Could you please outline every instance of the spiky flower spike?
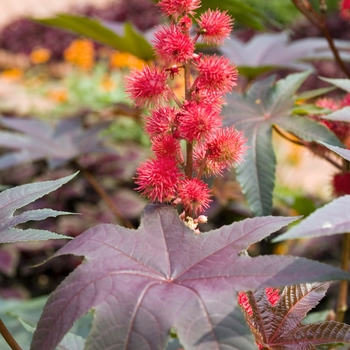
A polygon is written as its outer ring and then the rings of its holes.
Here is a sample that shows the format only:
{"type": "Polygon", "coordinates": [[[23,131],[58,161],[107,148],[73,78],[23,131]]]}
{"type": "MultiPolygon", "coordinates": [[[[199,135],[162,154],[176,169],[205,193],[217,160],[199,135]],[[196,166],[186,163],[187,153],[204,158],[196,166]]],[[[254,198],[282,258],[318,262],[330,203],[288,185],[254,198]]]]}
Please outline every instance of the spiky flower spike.
{"type": "Polygon", "coordinates": [[[228,37],[233,27],[233,21],[229,15],[225,12],[221,12],[218,10],[213,11],[209,10],[202,14],[198,23],[199,25],[199,32],[202,36],[204,41],[209,44],[223,44],[224,40],[228,37]]]}
{"type": "Polygon", "coordinates": [[[158,3],[163,13],[168,16],[174,16],[175,18],[176,19],[181,16],[188,14],[194,14],[194,10],[195,10],[200,7],[200,0],[162,0],[158,3]]]}
{"type": "Polygon", "coordinates": [[[185,212],[180,217],[198,234],[197,224],[203,222],[204,216],[199,215],[209,207],[211,190],[201,177],[211,175],[220,176],[226,168],[231,167],[242,159],[245,140],[242,134],[233,128],[222,128],[221,106],[224,102],[224,95],[232,91],[237,79],[237,69],[226,57],[198,55],[194,51],[196,42],[200,39],[210,44],[222,44],[232,29],[233,22],[226,12],[207,10],[197,21],[194,16],[196,9],[200,7],[200,0],[161,0],[159,4],[161,11],[171,19],[170,24],[158,27],[155,34],[154,47],[158,65],[133,71],[126,79],[126,91],[138,107],[151,107],[146,119],[145,129],[151,140],[154,157],[142,164],[137,171],[136,177],[137,189],[144,196],[154,202],[171,203],[175,205],[182,205],[185,212]],[[173,92],[167,82],[181,75],[184,80],[183,101],[173,92]],[[196,24],[197,30],[194,37],[190,37],[190,27],[196,24]],[[187,146],[183,153],[181,147],[181,142],[187,146]]]}

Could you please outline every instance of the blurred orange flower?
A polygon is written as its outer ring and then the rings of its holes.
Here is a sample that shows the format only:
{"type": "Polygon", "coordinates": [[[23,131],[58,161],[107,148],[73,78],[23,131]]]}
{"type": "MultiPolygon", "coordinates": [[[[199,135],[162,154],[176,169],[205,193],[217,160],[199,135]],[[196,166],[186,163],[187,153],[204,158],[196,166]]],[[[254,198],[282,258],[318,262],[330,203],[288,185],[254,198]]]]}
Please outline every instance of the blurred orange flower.
{"type": "Polygon", "coordinates": [[[115,88],[115,84],[113,80],[108,76],[105,76],[101,82],[101,86],[103,90],[107,91],[111,91],[115,88]]]}
{"type": "Polygon", "coordinates": [[[21,79],[23,75],[23,71],[21,69],[17,68],[13,68],[5,70],[0,73],[0,77],[5,79],[15,81],[21,79]]]}
{"type": "Polygon", "coordinates": [[[60,89],[62,90],[53,90],[48,92],[48,98],[54,101],[55,102],[59,103],[63,103],[67,101],[68,99],[68,93],[66,90],[60,89]]]}
{"type": "Polygon", "coordinates": [[[95,50],[93,44],[90,40],[83,39],[79,39],[72,42],[68,48],[64,52],[64,59],[67,61],[77,65],[83,69],[87,70],[91,69],[95,61],[95,50]]]}
{"type": "Polygon", "coordinates": [[[41,64],[46,62],[50,59],[51,55],[51,51],[47,49],[43,48],[36,48],[38,49],[34,49],[30,54],[30,59],[31,63],[36,64],[41,64]]]}
{"type": "Polygon", "coordinates": [[[141,70],[144,66],[146,62],[129,53],[123,52],[114,52],[110,57],[110,67],[113,68],[129,68],[141,70]]]}

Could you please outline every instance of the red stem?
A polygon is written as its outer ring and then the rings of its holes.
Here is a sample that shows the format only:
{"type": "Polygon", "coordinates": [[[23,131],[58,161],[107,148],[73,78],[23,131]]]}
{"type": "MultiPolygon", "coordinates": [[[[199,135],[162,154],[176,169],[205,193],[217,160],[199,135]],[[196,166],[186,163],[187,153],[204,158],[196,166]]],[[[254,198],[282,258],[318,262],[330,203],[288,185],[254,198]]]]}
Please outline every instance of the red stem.
{"type": "Polygon", "coordinates": [[[12,335],[8,330],[2,320],[0,318],[0,332],[3,337],[8,344],[12,350],[23,350],[15,340],[12,335]]]}

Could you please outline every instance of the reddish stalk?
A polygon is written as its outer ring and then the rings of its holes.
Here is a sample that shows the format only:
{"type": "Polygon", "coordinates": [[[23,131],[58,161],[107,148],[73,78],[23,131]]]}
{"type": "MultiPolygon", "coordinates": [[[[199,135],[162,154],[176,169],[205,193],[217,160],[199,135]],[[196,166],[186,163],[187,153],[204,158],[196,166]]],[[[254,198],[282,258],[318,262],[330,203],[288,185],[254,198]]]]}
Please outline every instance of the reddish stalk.
{"type": "Polygon", "coordinates": [[[331,49],[335,59],[338,64],[347,77],[350,78],[350,72],[347,68],[345,64],[341,58],[338,50],[335,46],[334,41],[330,34],[326,25],[325,21],[323,21],[321,25],[321,29],[322,29],[324,34],[331,49]]]}
{"type": "MultiPolygon", "coordinates": [[[[186,165],[185,174],[188,179],[192,179],[193,167],[193,142],[187,141],[186,144],[186,165]]],[[[191,62],[187,61],[184,66],[185,91],[185,98],[186,100],[190,100],[190,93],[191,95],[190,88],[191,83],[190,70],[190,63],[191,62]]]]}
{"type": "Polygon", "coordinates": [[[313,9],[308,1],[307,2],[298,0],[292,0],[292,1],[294,4],[299,10],[311,23],[317,27],[319,27],[319,22],[317,16],[317,14],[313,9]]]}
{"type": "Polygon", "coordinates": [[[0,318],[0,332],[3,337],[12,350],[23,350],[15,340],[12,335],[8,330],[2,320],[0,318]]]}
{"type": "Polygon", "coordinates": [[[180,107],[182,106],[182,105],[181,101],[180,101],[172,90],[170,90],[170,94],[175,103],[180,107]]]}
{"type": "MultiPolygon", "coordinates": [[[[186,160],[185,175],[188,179],[192,179],[193,169],[193,142],[187,140],[186,145],[186,160]]],[[[191,84],[190,65],[190,61],[187,61],[184,66],[185,92],[185,98],[186,100],[190,100],[191,89],[191,84]]],[[[188,210],[185,213],[185,217],[191,216],[192,213],[188,210]]]]}
{"type": "Polygon", "coordinates": [[[334,43],[334,41],[328,30],[326,23],[326,18],[325,14],[327,8],[325,3],[323,0],[319,0],[320,6],[321,14],[318,14],[312,7],[309,1],[305,0],[301,1],[302,0],[291,0],[294,4],[312,24],[321,29],[327,41],[332,52],[336,62],[349,79],[350,77],[350,72],[341,58],[339,52],[334,43]]]}

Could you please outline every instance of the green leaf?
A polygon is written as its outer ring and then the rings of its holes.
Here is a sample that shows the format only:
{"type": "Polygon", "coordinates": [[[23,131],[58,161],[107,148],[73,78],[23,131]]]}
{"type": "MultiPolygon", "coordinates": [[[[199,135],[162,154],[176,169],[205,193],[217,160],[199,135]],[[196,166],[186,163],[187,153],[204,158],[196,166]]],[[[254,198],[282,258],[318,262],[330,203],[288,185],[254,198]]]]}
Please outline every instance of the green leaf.
{"type": "Polygon", "coordinates": [[[324,126],[310,119],[293,114],[295,93],[311,72],[304,72],[291,75],[275,84],[273,76],[254,83],[245,94],[234,93],[228,96],[228,103],[224,110],[225,119],[224,123],[227,127],[232,125],[244,132],[249,147],[242,163],[237,166],[237,177],[251,209],[255,215],[268,215],[272,208],[272,196],[274,185],[274,176],[276,162],[271,140],[272,134],[271,129],[275,124],[309,142],[319,140],[335,145],[341,146],[340,142],[333,133],[324,126]]]}
{"type": "MultiPolygon", "coordinates": [[[[75,334],[71,332],[68,332],[61,341],[60,343],[56,348],[56,350],[83,350],[84,348],[85,343],[85,339],[80,336],[75,334]]],[[[19,322],[21,323],[25,330],[31,333],[35,333],[36,326],[24,320],[19,317],[17,317],[19,322]]]]}
{"type": "Polygon", "coordinates": [[[333,79],[321,77],[319,77],[320,79],[333,85],[337,87],[350,93],[350,80],[348,79],[333,79]]]}
{"type": "Polygon", "coordinates": [[[269,126],[256,124],[251,126],[244,135],[248,138],[247,144],[248,148],[244,158],[247,159],[237,167],[237,178],[242,188],[244,194],[252,211],[257,215],[265,215],[265,213],[270,213],[272,208],[272,194],[274,187],[276,160],[272,145],[272,138],[271,136],[272,130],[269,126]]]}
{"type": "Polygon", "coordinates": [[[109,28],[101,22],[97,20],[82,16],[69,15],[65,14],[58,14],[56,17],[33,20],[44,25],[51,26],[66,30],[77,34],[82,35],[118,50],[121,51],[128,52],[144,60],[149,60],[153,58],[153,52],[151,44],[128,23],[124,24],[124,35],[118,35],[116,32],[109,28]]]}
{"type": "Polygon", "coordinates": [[[317,141],[323,141],[337,146],[342,147],[343,145],[335,135],[325,126],[315,121],[305,117],[294,115],[290,118],[281,118],[278,121],[278,125],[291,132],[298,136],[299,138],[304,140],[308,142],[317,141]]]}
{"type": "Polygon", "coordinates": [[[319,107],[315,105],[311,104],[301,104],[294,107],[292,112],[293,114],[306,115],[325,114],[330,112],[330,110],[325,108],[319,107]]]}
{"type": "Polygon", "coordinates": [[[313,98],[318,97],[334,90],[335,90],[335,87],[326,87],[328,88],[323,88],[315,89],[303,92],[297,95],[297,97],[296,101],[312,99],[313,98]]]}

